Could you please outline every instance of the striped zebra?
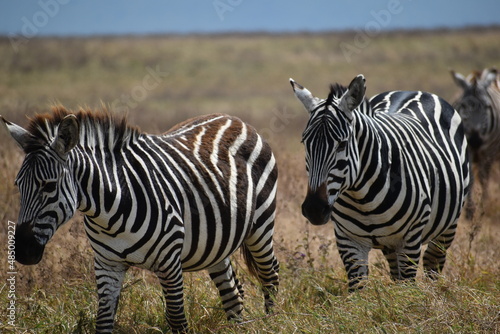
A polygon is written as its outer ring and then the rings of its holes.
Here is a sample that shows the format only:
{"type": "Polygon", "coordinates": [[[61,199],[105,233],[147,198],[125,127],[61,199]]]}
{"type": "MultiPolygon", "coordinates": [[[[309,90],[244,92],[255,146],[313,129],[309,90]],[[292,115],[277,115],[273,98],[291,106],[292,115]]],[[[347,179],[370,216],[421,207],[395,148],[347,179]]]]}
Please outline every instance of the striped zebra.
{"type": "Polygon", "coordinates": [[[454,108],[458,111],[462,118],[466,135],[472,155],[472,161],[478,168],[478,177],[485,197],[487,197],[487,185],[492,164],[500,159],[500,148],[498,144],[500,141],[500,79],[497,73],[496,69],[485,69],[481,72],[474,72],[466,77],[459,73],[451,71],[452,76],[455,82],[462,90],[460,97],[453,104],[454,108]]]}
{"type": "Polygon", "coordinates": [[[183,122],[162,135],[145,134],[105,110],[99,111],[82,110],[74,114],[59,106],[53,108],[53,113],[34,116],[26,129],[2,119],[12,136],[27,154],[15,181],[20,190],[21,208],[16,229],[16,260],[23,264],[36,264],[41,260],[46,244],[58,228],[74,215],[76,208],[83,213],[86,232],[95,254],[95,270],[99,302],[96,323],[96,333],[112,333],[117,304],[124,276],[130,265],[154,271],[160,280],[166,301],[166,318],[173,332],[188,331],[183,299],[183,272],[206,269],[219,291],[228,319],[240,319],[243,293],[229,258],[240,246],[250,272],[261,281],[267,312],[273,305],[273,296],[277,291],[279,265],[273,251],[273,238],[278,170],[271,148],[251,127],[237,118],[219,114],[200,117],[183,122]]]}
{"type": "Polygon", "coordinates": [[[414,279],[423,244],[428,244],[423,257],[424,270],[429,277],[435,278],[445,264],[447,249],[453,241],[459,216],[469,189],[470,175],[466,141],[460,117],[449,104],[433,94],[421,92],[392,91],[374,96],[370,101],[365,99],[365,78],[359,74],[347,88],[338,85],[332,86],[327,99],[320,99],[313,96],[310,91],[290,79],[295,94],[309,112],[310,117],[302,137],[305,148],[308,177],[307,195],[302,205],[302,213],[313,225],[322,225],[333,219],[338,250],[346,270],[351,291],[362,287],[368,274],[368,254],[371,248],[381,249],[389,264],[391,277],[395,280],[414,279]]]}

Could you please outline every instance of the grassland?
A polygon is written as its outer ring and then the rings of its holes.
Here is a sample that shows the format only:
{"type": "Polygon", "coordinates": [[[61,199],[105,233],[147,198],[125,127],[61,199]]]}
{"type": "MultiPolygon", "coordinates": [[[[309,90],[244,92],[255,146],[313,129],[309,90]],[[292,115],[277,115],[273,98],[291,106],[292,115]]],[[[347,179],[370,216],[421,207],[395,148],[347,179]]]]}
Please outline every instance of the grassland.
{"type": "MultiPolygon", "coordinates": [[[[15,53],[8,39],[0,39],[0,114],[22,125],[27,123],[25,115],[46,111],[52,103],[59,102],[70,108],[110,106],[147,132],[162,132],[181,120],[197,115],[218,112],[236,115],[255,126],[268,140],[275,150],[280,170],[276,240],[278,258],[281,262],[281,282],[276,312],[270,316],[263,313],[263,299],[257,286],[237,257],[238,269],[247,291],[245,317],[242,323],[227,323],[215,290],[206,273],[186,274],[186,308],[193,330],[200,333],[500,333],[500,170],[494,169],[487,202],[481,199],[481,190],[475,192],[479,208],[473,221],[462,220],[445,269],[438,281],[432,283],[420,275],[414,284],[391,283],[382,254],[374,250],[369,258],[371,275],[367,288],[348,295],[345,275],[335,245],[332,226],[316,227],[308,225],[299,210],[305,192],[306,178],[300,136],[308,116],[293,96],[288,80],[290,76],[320,96],[326,95],[329,82],[347,83],[360,72],[366,76],[368,96],[390,89],[428,90],[452,101],[457,91],[448,72],[452,68],[463,73],[489,66],[500,66],[499,28],[470,30],[384,33],[374,36],[347,59],[340,46],[342,42],[355,46],[356,33],[280,35],[159,36],[68,39],[64,38],[30,39],[15,53]]],[[[91,252],[79,215],[59,230],[47,247],[42,263],[32,267],[17,265],[15,327],[8,325],[7,247],[0,248],[0,333],[91,333],[97,304],[91,252]]],[[[158,333],[167,331],[160,288],[152,274],[134,268],[127,275],[117,316],[117,333],[158,333]]],[[[22,160],[21,152],[4,131],[0,131],[0,244],[7,245],[7,220],[16,221],[20,197],[12,183],[22,160]]]]}

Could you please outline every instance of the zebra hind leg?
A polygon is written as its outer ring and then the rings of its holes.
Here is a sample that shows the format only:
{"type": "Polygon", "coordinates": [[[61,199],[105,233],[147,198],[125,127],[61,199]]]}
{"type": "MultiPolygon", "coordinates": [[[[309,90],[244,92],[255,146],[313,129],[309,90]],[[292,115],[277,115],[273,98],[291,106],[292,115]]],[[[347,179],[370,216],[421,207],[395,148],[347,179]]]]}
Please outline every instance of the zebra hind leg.
{"type": "Polygon", "coordinates": [[[98,296],[99,300],[98,305],[98,311],[96,321],[96,333],[112,333],[114,326],[114,322],[122,285],[128,267],[119,265],[118,267],[103,266],[96,257],[95,262],[95,271],[98,296]]]}
{"type": "Polygon", "coordinates": [[[209,274],[216,286],[219,292],[222,301],[223,307],[226,313],[228,320],[241,320],[241,313],[243,309],[243,290],[241,285],[236,277],[235,272],[228,257],[216,265],[208,269],[209,274]]]}
{"type": "Polygon", "coordinates": [[[188,323],[185,315],[183,283],[183,273],[180,260],[168,265],[169,270],[164,272],[158,271],[156,273],[162,287],[166,304],[166,315],[167,321],[173,333],[188,333],[188,323]]]}
{"type": "Polygon", "coordinates": [[[438,237],[431,241],[428,245],[423,257],[423,265],[425,274],[430,278],[434,280],[438,279],[438,275],[442,270],[446,261],[446,254],[447,250],[450,246],[454,238],[456,230],[457,222],[456,222],[442,234],[438,237]]]}
{"type": "Polygon", "coordinates": [[[271,233],[269,238],[255,238],[255,235],[245,241],[245,242],[242,246],[242,253],[250,273],[260,281],[265,300],[264,304],[266,313],[271,313],[274,306],[279,284],[279,263],[274,253],[271,233]]]}

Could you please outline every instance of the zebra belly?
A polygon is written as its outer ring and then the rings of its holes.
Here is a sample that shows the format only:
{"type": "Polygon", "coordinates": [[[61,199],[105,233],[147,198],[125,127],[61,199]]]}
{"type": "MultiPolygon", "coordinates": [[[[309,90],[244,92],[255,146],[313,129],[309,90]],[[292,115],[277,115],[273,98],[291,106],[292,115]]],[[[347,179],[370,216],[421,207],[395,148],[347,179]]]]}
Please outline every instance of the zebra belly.
{"type": "Polygon", "coordinates": [[[424,244],[429,242],[445,231],[454,220],[436,214],[439,207],[438,199],[431,196],[429,192],[421,193],[414,193],[410,199],[406,198],[406,194],[402,192],[399,198],[388,196],[379,202],[375,201],[363,206],[358,204],[354,206],[351,199],[340,196],[333,209],[332,218],[335,224],[336,233],[347,238],[364,247],[381,249],[385,248],[397,250],[402,248],[411,240],[420,239],[420,243],[424,244]]]}
{"type": "Polygon", "coordinates": [[[180,254],[183,239],[184,229],[182,225],[178,224],[172,224],[166,229],[164,224],[158,223],[154,224],[142,223],[143,228],[133,232],[129,229],[121,232],[109,233],[102,230],[95,230],[92,220],[87,218],[85,222],[87,235],[97,258],[111,266],[118,264],[124,264],[128,266],[133,266],[154,271],[158,269],[162,262],[165,262],[165,258],[172,258],[167,261],[172,262],[173,258],[180,254]]]}
{"type": "Polygon", "coordinates": [[[397,250],[405,246],[405,241],[409,236],[409,232],[413,226],[415,226],[419,223],[415,221],[403,221],[387,222],[382,224],[376,223],[374,219],[371,224],[368,223],[360,224],[359,220],[355,222],[354,220],[348,221],[334,217],[333,219],[335,226],[336,234],[349,239],[364,248],[370,248],[381,249],[385,248],[397,250]]]}
{"type": "MultiPolygon", "coordinates": [[[[446,231],[456,220],[462,204],[459,204],[442,214],[442,207],[438,197],[430,198],[422,195],[415,198],[410,202],[417,203],[413,207],[403,208],[398,206],[399,202],[392,202],[392,207],[398,210],[390,210],[377,214],[367,214],[367,210],[358,210],[352,207],[339,205],[344,201],[340,200],[334,205],[332,216],[336,233],[353,241],[363,247],[381,249],[385,248],[397,250],[403,248],[410,240],[415,241],[417,237],[422,245],[428,243],[446,231]]],[[[461,197],[456,203],[461,203],[461,197]]]]}
{"type": "MultiPolygon", "coordinates": [[[[165,233],[157,230],[156,237],[142,243],[134,234],[128,233],[121,233],[118,237],[106,236],[101,234],[98,242],[89,235],[91,246],[94,251],[96,256],[103,262],[113,267],[119,264],[123,264],[153,271],[157,271],[162,267],[169,267],[171,263],[176,262],[175,258],[182,263],[182,267],[184,271],[196,271],[206,269],[219,263],[238,249],[242,245],[244,233],[230,243],[223,242],[216,244],[209,248],[202,246],[207,243],[200,240],[197,244],[197,251],[189,257],[182,257],[182,253],[187,253],[191,244],[186,237],[178,238],[184,234],[184,227],[165,233]],[[207,256],[207,254],[216,254],[212,256],[207,256]]],[[[214,236],[207,236],[207,238],[214,239],[214,236]]]]}
{"type": "Polygon", "coordinates": [[[231,236],[227,233],[232,227],[227,223],[222,223],[218,224],[219,230],[212,233],[198,235],[193,233],[190,222],[185,222],[185,235],[181,257],[182,267],[184,271],[196,271],[209,268],[219,263],[232,254],[240,247],[244,240],[244,237],[247,233],[247,227],[251,224],[236,224],[244,228],[242,232],[231,236]]]}

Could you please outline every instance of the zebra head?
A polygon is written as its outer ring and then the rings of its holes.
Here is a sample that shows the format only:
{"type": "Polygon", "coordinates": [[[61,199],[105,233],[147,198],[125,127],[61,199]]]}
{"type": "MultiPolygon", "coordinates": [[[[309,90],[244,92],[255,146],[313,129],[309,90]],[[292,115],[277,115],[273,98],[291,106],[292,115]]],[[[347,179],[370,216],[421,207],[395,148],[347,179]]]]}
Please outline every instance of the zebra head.
{"type": "Polygon", "coordinates": [[[320,99],[313,96],[311,92],[290,78],[290,82],[296,96],[303,104],[309,113],[310,117],[302,137],[306,153],[306,168],[308,175],[308,188],[306,197],[302,205],[302,213],[313,225],[322,225],[329,221],[334,203],[341,191],[348,187],[353,179],[353,169],[349,167],[357,155],[357,148],[354,144],[353,129],[354,116],[353,110],[357,108],[364,99],[365,91],[365,79],[363,75],[358,75],[352,81],[347,89],[340,86],[332,86],[327,99],[320,99]]]}
{"type": "Polygon", "coordinates": [[[68,153],[78,142],[79,123],[74,115],[68,115],[54,126],[48,123],[39,122],[39,125],[44,124],[44,126],[36,128],[33,121],[29,131],[0,117],[11,135],[24,151],[26,155],[15,181],[20,192],[21,206],[15,233],[16,249],[16,260],[24,265],[36,264],[41,260],[45,246],[56,230],[60,226],[72,217],[76,209],[76,191],[68,165],[68,153]]]}
{"type": "Polygon", "coordinates": [[[475,72],[465,78],[462,74],[451,71],[454,81],[462,90],[460,98],[454,103],[454,107],[462,117],[464,128],[467,135],[469,145],[475,150],[479,149],[488,135],[489,127],[492,120],[490,118],[493,112],[492,100],[487,90],[497,77],[497,71],[494,69],[486,69],[481,73],[475,72]]]}

